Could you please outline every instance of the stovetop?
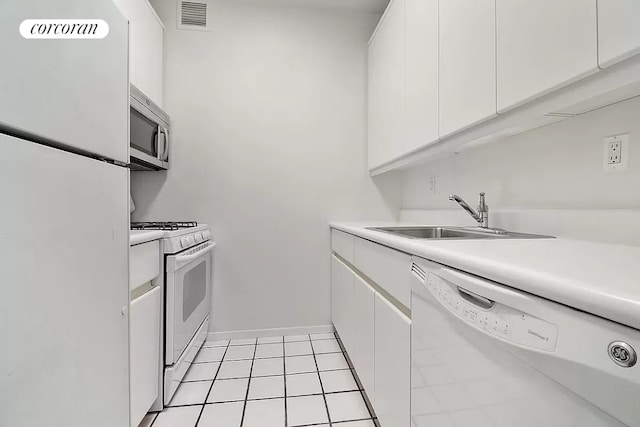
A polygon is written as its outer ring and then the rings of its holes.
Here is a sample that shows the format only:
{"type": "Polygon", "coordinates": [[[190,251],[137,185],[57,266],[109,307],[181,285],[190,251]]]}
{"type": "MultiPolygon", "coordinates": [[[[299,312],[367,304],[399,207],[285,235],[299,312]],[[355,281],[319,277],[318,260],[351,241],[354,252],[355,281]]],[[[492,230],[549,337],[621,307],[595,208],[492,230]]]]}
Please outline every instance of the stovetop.
{"type": "Polygon", "coordinates": [[[161,221],[157,222],[131,222],[131,230],[157,230],[172,231],[191,228],[197,227],[198,223],[194,221],[181,222],[169,221],[161,221]]]}
{"type": "Polygon", "coordinates": [[[162,251],[166,254],[174,254],[198,245],[213,239],[211,233],[207,224],[200,224],[194,221],[181,222],[177,221],[154,221],[150,222],[131,222],[131,230],[137,232],[155,230],[159,230],[163,232],[162,245],[162,251]]]}

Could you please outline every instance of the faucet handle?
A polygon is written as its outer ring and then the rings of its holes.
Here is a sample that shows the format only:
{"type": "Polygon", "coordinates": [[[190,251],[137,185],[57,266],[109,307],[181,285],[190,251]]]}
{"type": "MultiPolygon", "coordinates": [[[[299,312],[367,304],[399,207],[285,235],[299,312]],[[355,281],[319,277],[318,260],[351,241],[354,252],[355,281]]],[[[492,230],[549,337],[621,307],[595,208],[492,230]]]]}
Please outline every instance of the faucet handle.
{"type": "Polygon", "coordinates": [[[485,200],[485,192],[480,192],[479,194],[480,198],[478,208],[481,211],[486,211],[487,208],[485,200]]]}

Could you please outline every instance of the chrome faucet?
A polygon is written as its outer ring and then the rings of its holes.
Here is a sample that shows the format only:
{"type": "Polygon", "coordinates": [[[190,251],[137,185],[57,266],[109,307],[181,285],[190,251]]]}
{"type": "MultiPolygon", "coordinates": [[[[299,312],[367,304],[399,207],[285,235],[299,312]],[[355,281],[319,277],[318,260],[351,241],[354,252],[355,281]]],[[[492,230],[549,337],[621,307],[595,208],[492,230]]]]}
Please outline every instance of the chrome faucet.
{"type": "Polygon", "coordinates": [[[478,207],[478,212],[474,211],[460,196],[453,194],[449,195],[449,200],[457,202],[462,208],[466,211],[479,223],[481,228],[488,228],[488,207],[485,202],[485,193],[481,191],[478,207]]]}

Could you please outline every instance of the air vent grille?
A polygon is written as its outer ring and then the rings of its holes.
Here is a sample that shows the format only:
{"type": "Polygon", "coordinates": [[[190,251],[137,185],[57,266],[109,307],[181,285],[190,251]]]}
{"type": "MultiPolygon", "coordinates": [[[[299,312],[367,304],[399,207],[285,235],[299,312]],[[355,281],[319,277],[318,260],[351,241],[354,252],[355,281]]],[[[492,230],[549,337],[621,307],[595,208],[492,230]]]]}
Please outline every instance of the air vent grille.
{"type": "Polygon", "coordinates": [[[426,275],[424,271],[417,265],[414,262],[411,267],[411,271],[419,277],[424,281],[426,279],[426,275]]]}
{"type": "Polygon", "coordinates": [[[185,29],[208,30],[208,3],[205,1],[185,1],[179,0],[178,5],[178,12],[179,16],[178,23],[178,28],[185,29]]]}

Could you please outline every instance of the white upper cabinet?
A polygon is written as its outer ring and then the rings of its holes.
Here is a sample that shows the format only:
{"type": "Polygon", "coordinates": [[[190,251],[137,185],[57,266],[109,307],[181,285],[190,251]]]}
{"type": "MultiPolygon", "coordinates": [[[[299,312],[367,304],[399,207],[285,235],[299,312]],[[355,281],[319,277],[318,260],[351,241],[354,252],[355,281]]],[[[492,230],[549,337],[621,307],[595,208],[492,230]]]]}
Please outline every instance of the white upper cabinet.
{"type": "Polygon", "coordinates": [[[406,139],[401,148],[404,154],[438,140],[438,0],[406,0],[406,42],[405,75],[406,97],[405,101],[406,115],[406,139]]]}
{"type": "Polygon", "coordinates": [[[113,0],[130,23],[129,56],[130,82],[147,95],[152,101],[160,106],[163,106],[163,52],[164,26],[148,0],[113,0]]]}
{"type": "Polygon", "coordinates": [[[369,70],[368,81],[368,162],[370,170],[394,158],[400,152],[405,139],[405,61],[405,0],[392,0],[375,33],[369,44],[368,55],[369,70]]]}
{"type": "Polygon", "coordinates": [[[495,23],[495,0],[440,0],[439,5],[439,124],[439,133],[441,138],[490,118],[496,115],[496,74],[495,23]]]}
{"type": "Polygon", "coordinates": [[[501,113],[598,71],[597,54],[597,31],[596,0],[496,0],[498,111],[501,113]]]}
{"type": "Polygon", "coordinates": [[[604,68],[628,58],[636,54],[640,53],[640,1],[636,0],[598,0],[597,4],[598,22],[598,41],[599,63],[600,67],[604,68]]]}

